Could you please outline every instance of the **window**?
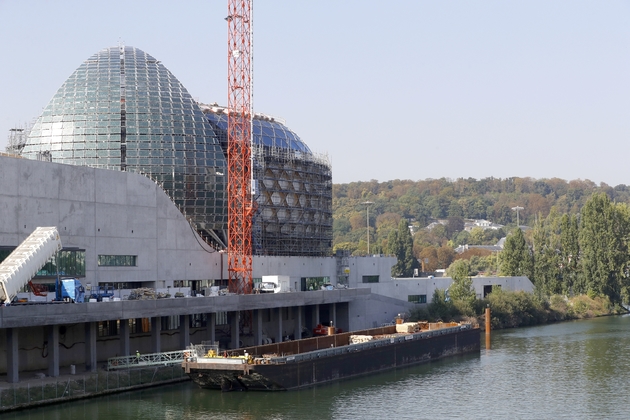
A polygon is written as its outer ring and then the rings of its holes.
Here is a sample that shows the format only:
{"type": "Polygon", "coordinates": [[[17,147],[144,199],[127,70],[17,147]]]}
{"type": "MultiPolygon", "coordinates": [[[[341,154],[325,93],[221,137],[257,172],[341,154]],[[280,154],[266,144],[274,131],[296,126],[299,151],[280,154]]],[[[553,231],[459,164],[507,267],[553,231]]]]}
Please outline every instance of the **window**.
{"type": "Polygon", "coordinates": [[[16,247],[0,247],[0,262],[4,261],[11,253],[15,248],[16,247]]]}
{"type": "Polygon", "coordinates": [[[307,277],[301,278],[301,291],[314,290],[320,290],[323,285],[330,283],[330,280],[328,276],[322,277],[307,277]]]}
{"type": "Polygon", "coordinates": [[[137,256],[133,255],[98,255],[98,266],[137,266],[137,256]]]}
{"type": "Polygon", "coordinates": [[[228,321],[227,312],[218,312],[216,313],[216,317],[215,324],[218,325],[224,325],[228,324],[228,321]]]}
{"type": "Polygon", "coordinates": [[[377,275],[369,275],[367,276],[362,276],[362,283],[378,283],[379,281],[379,276],[377,275]]]}
{"type": "Polygon", "coordinates": [[[98,322],[98,337],[104,337],[115,336],[119,334],[119,326],[120,320],[113,320],[111,321],[102,321],[98,322]]]}
{"type": "MultiPolygon", "coordinates": [[[[36,274],[35,279],[57,277],[57,271],[59,275],[65,277],[85,277],[85,250],[79,249],[64,249],[58,253],[57,257],[52,256],[36,274]]],[[[0,262],[7,258],[16,247],[0,247],[0,262]]]]}
{"type": "Polygon", "coordinates": [[[427,303],[426,295],[408,295],[408,302],[420,304],[427,303]]]}

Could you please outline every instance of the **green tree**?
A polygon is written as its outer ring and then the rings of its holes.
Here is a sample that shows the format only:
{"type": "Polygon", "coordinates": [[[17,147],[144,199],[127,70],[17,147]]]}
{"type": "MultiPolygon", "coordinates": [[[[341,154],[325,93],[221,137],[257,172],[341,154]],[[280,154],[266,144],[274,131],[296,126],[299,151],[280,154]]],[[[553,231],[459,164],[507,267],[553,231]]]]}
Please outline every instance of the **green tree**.
{"type": "Polygon", "coordinates": [[[475,300],[475,293],[472,280],[470,276],[470,264],[468,260],[459,259],[459,260],[454,261],[448,269],[448,274],[453,280],[453,282],[449,289],[450,297],[455,300],[475,300]]]}
{"type": "Polygon", "coordinates": [[[485,233],[483,228],[482,227],[476,226],[471,229],[470,233],[469,242],[470,240],[469,245],[481,245],[484,243],[484,239],[485,233]]]}
{"type": "Polygon", "coordinates": [[[402,218],[398,225],[398,229],[391,232],[388,238],[388,249],[389,253],[394,255],[397,259],[397,263],[392,268],[392,275],[395,277],[412,277],[415,268],[418,268],[418,262],[414,256],[413,251],[413,239],[408,227],[408,221],[402,218]]]}
{"type": "Polygon", "coordinates": [[[580,253],[579,242],[579,233],[577,216],[566,214],[562,215],[560,231],[560,257],[562,277],[562,292],[565,294],[571,294],[576,289],[581,289],[585,292],[585,287],[580,287],[578,280],[580,277],[580,266],[579,257],[580,253]]]}
{"type": "Polygon", "coordinates": [[[428,312],[430,317],[437,320],[439,319],[448,321],[457,315],[457,310],[454,306],[452,300],[446,298],[446,291],[442,289],[435,289],[433,294],[431,303],[428,306],[428,312]]]}
{"type": "Polygon", "coordinates": [[[622,296],[628,291],[628,242],[630,235],[630,212],[626,204],[613,204],[605,193],[596,193],[591,196],[582,209],[581,216],[581,223],[579,235],[580,240],[581,256],[580,262],[585,281],[587,290],[606,296],[614,303],[622,303],[622,296]]]}
{"type": "Polygon", "coordinates": [[[547,295],[557,294],[562,292],[562,286],[560,281],[559,260],[554,244],[552,228],[548,224],[547,219],[543,219],[540,213],[533,229],[533,256],[534,260],[533,273],[533,278],[529,279],[533,281],[538,292],[547,295]]]}
{"type": "Polygon", "coordinates": [[[523,276],[532,277],[533,267],[533,263],[531,253],[521,229],[517,227],[506,239],[503,251],[501,253],[501,274],[507,276],[523,276]]]}

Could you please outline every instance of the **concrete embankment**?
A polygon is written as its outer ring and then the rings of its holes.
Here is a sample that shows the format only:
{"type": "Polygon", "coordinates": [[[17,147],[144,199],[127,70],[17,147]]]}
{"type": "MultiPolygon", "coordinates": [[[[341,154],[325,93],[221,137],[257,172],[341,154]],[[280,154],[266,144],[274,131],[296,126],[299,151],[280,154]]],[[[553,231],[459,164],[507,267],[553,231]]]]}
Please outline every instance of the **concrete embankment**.
{"type": "MultiPolygon", "coordinates": [[[[58,377],[45,376],[43,372],[30,372],[18,383],[6,383],[6,377],[0,377],[0,413],[15,410],[23,409],[100,396],[180,382],[190,380],[179,365],[142,368],[115,371],[100,370],[92,373],[71,374],[70,367],[65,368],[58,377]]],[[[78,366],[76,370],[82,367],[78,366]]]]}

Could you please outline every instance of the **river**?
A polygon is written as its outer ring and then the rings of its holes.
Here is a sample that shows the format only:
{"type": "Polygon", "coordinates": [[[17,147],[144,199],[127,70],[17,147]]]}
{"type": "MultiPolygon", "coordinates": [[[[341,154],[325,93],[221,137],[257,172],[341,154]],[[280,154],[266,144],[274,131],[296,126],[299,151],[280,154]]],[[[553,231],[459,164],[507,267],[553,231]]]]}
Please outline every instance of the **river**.
{"type": "Polygon", "coordinates": [[[110,419],[116,420],[137,419],[159,420],[164,419],[211,419],[216,420],[249,419],[303,420],[312,419],[433,419],[456,418],[531,419],[624,419],[630,417],[630,316],[618,316],[493,332],[490,348],[486,348],[484,335],[480,355],[459,357],[428,364],[296,391],[273,393],[224,393],[199,389],[190,382],[12,413],[2,414],[3,419],[55,420],[110,419]]]}

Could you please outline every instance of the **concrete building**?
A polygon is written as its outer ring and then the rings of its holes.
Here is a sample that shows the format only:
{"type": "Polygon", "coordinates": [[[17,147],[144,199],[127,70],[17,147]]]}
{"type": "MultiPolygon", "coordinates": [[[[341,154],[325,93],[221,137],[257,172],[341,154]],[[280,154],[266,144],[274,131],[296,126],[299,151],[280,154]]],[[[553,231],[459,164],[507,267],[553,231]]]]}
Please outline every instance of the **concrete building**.
{"type": "MultiPolygon", "coordinates": [[[[110,357],[133,354],[137,350],[146,353],[181,349],[187,344],[209,340],[218,341],[226,348],[263,342],[263,338],[278,340],[297,337],[319,324],[332,322],[344,330],[359,329],[386,322],[412,305],[389,297],[375,295],[361,286],[367,282],[388,280],[396,258],[379,256],[358,258],[343,255],[322,257],[254,256],[253,269],[256,280],[268,275],[289,276],[292,292],[263,295],[198,297],[72,304],[15,305],[0,307],[0,372],[7,372],[8,381],[18,381],[20,372],[43,369],[53,376],[58,375],[60,366],[83,365],[92,371],[110,357]],[[317,290],[322,283],[343,287],[330,290],[317,290]],[[245,325],[239,319],[252,315],[245,325]]],[[[87,287],[113,285],[119,294],[137,287],[199,291],[227,279],[226,254],[211,249],[158,183],[140,174],[0,156],[0,249],[7,255],[38,226],[57,226],[64,249],[78,264],[66,267],[87,287]]],[[[50,273],[42,273],[38,282],[51,282],[50,273]]]]}
{"type": "MultiPolygon", "coordinates": [[[[227,117],[230,111],[223,106],[198,104],[178,79],[156,58],[137,48],[129,46],[104,48],[84,61],[61,86],[32,127],[24,144],[17,148],[23,157],[61,163],[144,174],[160,185],[206,242],[219,251],[227,246],[227,117]]],[[[252,147],[254,190],[258,210],[254,216],[253,255],[308,256],[329,256],[332,248],[332,169],[328,156],[315,153],[279,119],[256,113],[252,121],[252,147]]]]}
{"type": "MultiPolygon", "coordinates": [[[[432,298],[436,289],[447,290],[453,281],[450,277],[432,277],[398,278],[393,278],[385,279],[376,283],[371,283],[359,284],[358,287],[362,287],[369,288],[372,293],[381,296],[386,296],[398,300],[419,304],[428,304],[432,302],[432,298]]],[[[509,291],[524,291],[529,293],[533,292],[534,287],[531,281],[525,276],[520,276],[516,277],[472,277],[473,286],[477,298],[481,299],[491,292],[493,287],[500,287],[504,290],[509,291]]]]}

